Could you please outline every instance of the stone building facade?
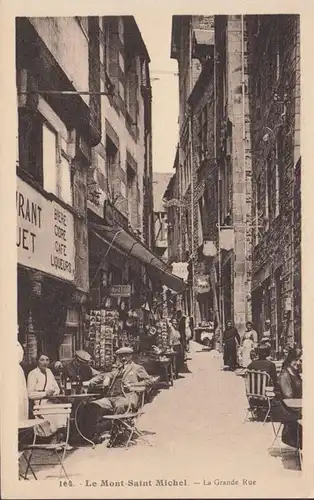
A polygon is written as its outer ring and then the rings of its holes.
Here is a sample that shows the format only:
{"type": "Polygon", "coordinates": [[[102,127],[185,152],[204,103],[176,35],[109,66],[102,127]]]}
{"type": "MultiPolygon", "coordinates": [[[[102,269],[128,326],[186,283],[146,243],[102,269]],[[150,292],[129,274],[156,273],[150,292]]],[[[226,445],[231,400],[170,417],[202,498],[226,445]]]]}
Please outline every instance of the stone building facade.
{"type": "Polygon", "coordinates": [[[251,192],[250,137],[248,127],[248,104],[247,85],[242,83],[247,79],[245,37],[245,27],[240,16],[183,16],[179,21],[173,16],[172,55],[178,57],[180,100],[187,99],[185,106],[181,104],[179,121],[180,125],[179,164],[181,202],[181,243],[183,259],[191,261],[191,285],[187,305],[188,312],[192,311],[197,320],[214,316],[223,329],[226,319],[232,319],[243,333],[246,319],[250,317],[250,232],[251,192]],[[202,305],[203,297],[198,296],[198,278],[204,283],[204,275],[209,284],[208,300],[202,305]],[[227,229],[231,243],[227,250],[222,246],[221,230],[227,229]],[[188,32],[188,23],[190,27],[190,44],[180,45],[180,28],[183,35],[188,32]],[[204,243],[212,247],[209,255],[204,254],[204,243]],[[190,77],[186,78],[186,67],[190,67],[190,77]],[[187,82],[190,89],[184,91],[187,82]]]}
{"type": "MultiPolygon", "coordinates": [[[[89,196],[88,205],[91,224],[107,225],[115,227],[117,232],[122,228],[153,250],[154,240],[153,197],[152,182],[152,136],[151,113],[151,89],[149,69],[150,59],[139,29],[133,16],[106,16],[98,18],[99,32],[100,86],[105,95],[101,95],[101,113],[102,131],[101,140],[93,152],[92,164],[89,170],[89,196]]],[[[132,284],[132,293],[139,301],[144,300],[148,289],[153,288],[144,266],[131,256],[119,255],[113,248],[109,251],[107,259],[102,263],[103,245],[95,240],[95,234],[90,230],[90,248],[96,251],[90,254],[90,272],[93,277],[92,290],[93,300],[99,304],[102,300],[103,291],[113,284],[132,284]]]]}
{"type": "Polygon", "coordinates": [[[252,125],[253,200],[252,209],[253,228],[252,291],[253,317],[259,332],[263,329],[265,319],[270,319],[272,336],[273,349],[278,352],[283,344],[301,343],[301,271],[301,220],[300,173],[301,169],[300,150],[300,38],[299,17],[294,15],[279,15],[277,16],[247,16],[250,76],[249,77],[250,107],[250,117],[252,125]]]}
{"type": "Polygon", "coordinates": [[[232,319],[242,335],[246,321],[252,321],[259,334],[263,333],[266,319],[271,319],[273,349],[278,352],[282,344],[300,342],[301,294],[301,270],[300,115],[299,18],[292,15],[234,16],[200,17],[194,16],[174,16],[172,34],[172,56],[178,59],[180,99],[180,137],[175,164],[180,203],[179,210],[180,233],[175,242],[169,244],[169,255],[190,263],[189,294],[185,298],[185,310],[204,320],[212,308],[222,329],[228,319],[232,319]],[[203,309],[198,296],[198,278],[208,277],[210,284],[207,303],[203,309]],[[178,256],[170,247],[175,245],[179,246],[178,256]],[[210,246],[210,256],[203,250],[210,246]]]}
{"type": "Polygon", "coordinates": [[[195,199],[194,192],[196,167],[194,163],[193,142],[193,118],[188,100],[202,71],[202,64],[206,61],[208,54],[208,46],[212,45],[214,16],[173,16],[171,46],[171,57],[178,61],[179,84],[179,142],[178,146],[177,179],[179,190],[179,218],[180,222],[179,249],[180,261],[189,262],[189,281],[190,285],[183,299],[184,308],[188,315],[195,314],[197,303],[194,287],[194,262],[196,253],[195,240],[191,236],[195,231],[195,205],[195,199]]]}
{"type": "Polygon", "coordinates": [[[245,322],[251,319],[251,191],[251,152],[248,87],[247,83],[248,75],[246,31],[247,27],[243,16],[215,16],[216,107],[216,155],[218,171],[218,194],[220,239],[220,304],[222,326],[229,319],[233,320],[241,335],[245,331],[245,322]],[[229,248],[225,249],[222,242],[225,231],[229,231],[230,242],[229,248]]]}
{"type": "Polygon", "coordinates": [[[17,187],[18,306],[19,340],[25,346],[26,360],[33,364],[39,349],[46,351],[54,358],[72,357],[75,348],[82,348],[85,307],[89,290],[86,188],[88,170],[92,160],[92,149],[99,143],[101,136],[100,96],[93,93],[99,91],[98,18],[16,18],[16,76],[18,100],[18,142],[17,187]]]}

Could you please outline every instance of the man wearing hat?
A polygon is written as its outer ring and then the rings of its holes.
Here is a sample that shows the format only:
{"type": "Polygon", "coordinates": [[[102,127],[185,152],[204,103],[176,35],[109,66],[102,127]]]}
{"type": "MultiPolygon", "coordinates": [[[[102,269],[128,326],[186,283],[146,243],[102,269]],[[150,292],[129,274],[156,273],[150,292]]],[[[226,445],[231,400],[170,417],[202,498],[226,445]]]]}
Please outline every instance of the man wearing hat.
{"type": "Polygon", "coordinates": [[[87,432],[96,442],[101,439],[100,424],[102,415],[115,414],[124,414],[129,408],[133,410],[137,408],[139,401],[139,396],[136,389],[149,387],[153,383],[153,379],[149,375],[143,367],[133,362],[132,359],[133,349],[129,347],[122,347],[115,352],[118,358],[118,367],[108,373],[101,373],[92,378],[89,384],[89,391],[93,393],[98,390],[102,391],[106,391],[106,396],[90,403],[86,407],[86,416],[87,432]]]}
{"type": "Polygon", "coordinates": [[[69,380],[72,382],[82,383],[91,380],[94,376],[99,374],[99,371],[95,370],[91,365],[92,357],[88,352],[82,350],[76,351],[75,356],[72,360],[64,361],[65,362],[57,361],[54,365],[55,370],[61,370],[65,381],[69,380]]]}

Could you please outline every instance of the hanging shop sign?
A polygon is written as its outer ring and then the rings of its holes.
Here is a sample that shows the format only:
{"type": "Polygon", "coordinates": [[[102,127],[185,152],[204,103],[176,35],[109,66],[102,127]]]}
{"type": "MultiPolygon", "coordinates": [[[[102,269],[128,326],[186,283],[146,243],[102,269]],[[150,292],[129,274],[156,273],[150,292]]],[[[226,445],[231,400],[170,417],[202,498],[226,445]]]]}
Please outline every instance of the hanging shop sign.
{"type": "Polygon", "coordinates": [[[195,285],[196,289],[196,293],[201,294],[202,294],[210,292],[210,286],[209,277],[204,275],[203,275],[196,277],[196,281],[195,285]]]}
{"type": "Polygon", "coordinates": [[[187,281],[188,277],[188,263],[186,262],[175,262],[177,263],[172,263],[172,273],[185,281],[187,281]]]}
{"type": "Polygon", "coordinates": [[[131,296],[131,285],[112,285],[110,288],[110,296],[113,297],[124,297],[126,298],[131,296]]]}
{"type": "Polygon", "coordinates": [[[230,250],[234,248],[234,230],[232,229],[227,229],[221,228],[220,233],[220,248],[226,250],[230,250]]]}
{"type": "Polygon", "coordinates": [[[33,188],[17,177],[16,205],[17,215],[17,239],[16,241],[19,264],[38,270],[68,281],[74,281],[75,267],[74,222],[72,214],[55,202],[51,202],[33,188]]]}

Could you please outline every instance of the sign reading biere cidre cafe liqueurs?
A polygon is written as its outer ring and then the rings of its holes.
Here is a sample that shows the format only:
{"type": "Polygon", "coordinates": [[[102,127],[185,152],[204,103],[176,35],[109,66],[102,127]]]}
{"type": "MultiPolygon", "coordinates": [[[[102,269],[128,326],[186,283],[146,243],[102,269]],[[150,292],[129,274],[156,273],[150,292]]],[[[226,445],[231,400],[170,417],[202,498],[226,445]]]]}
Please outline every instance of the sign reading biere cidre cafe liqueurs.
{"type": "Polygon", "coordinates": [[[17,178],[16,204],[17,216],[17,235],[18,263],[31,268],[48,273],[54,276],[70,281],[74,281],[75,250],[74,245],[74,226],[73,215],[57,203],[49,201],[29,185],[17,178]]]}

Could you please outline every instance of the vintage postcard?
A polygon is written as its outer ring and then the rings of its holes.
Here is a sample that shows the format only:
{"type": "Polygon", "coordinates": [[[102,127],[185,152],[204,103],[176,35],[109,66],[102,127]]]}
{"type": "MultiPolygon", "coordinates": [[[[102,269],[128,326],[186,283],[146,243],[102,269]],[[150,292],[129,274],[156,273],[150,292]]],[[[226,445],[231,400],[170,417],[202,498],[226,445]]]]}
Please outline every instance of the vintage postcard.
{"type": "Polygon", "coordinates": [[[306,130],[311,122],[309,91],[311,87],[311,9],[293,2],[224,3],[186,2],[179,3],[110,2],[106,4],[93,1],[70,6],[57,3],[2,5],[2,96],[5,145],[2,166],[2,325],[4,344],[1,425],[1,488],[3,498],[313,498],[311,471],[313,430],[313,401],[311,395],[311,259],[307,213],[311,213],[310,137],[306,130]]]}

